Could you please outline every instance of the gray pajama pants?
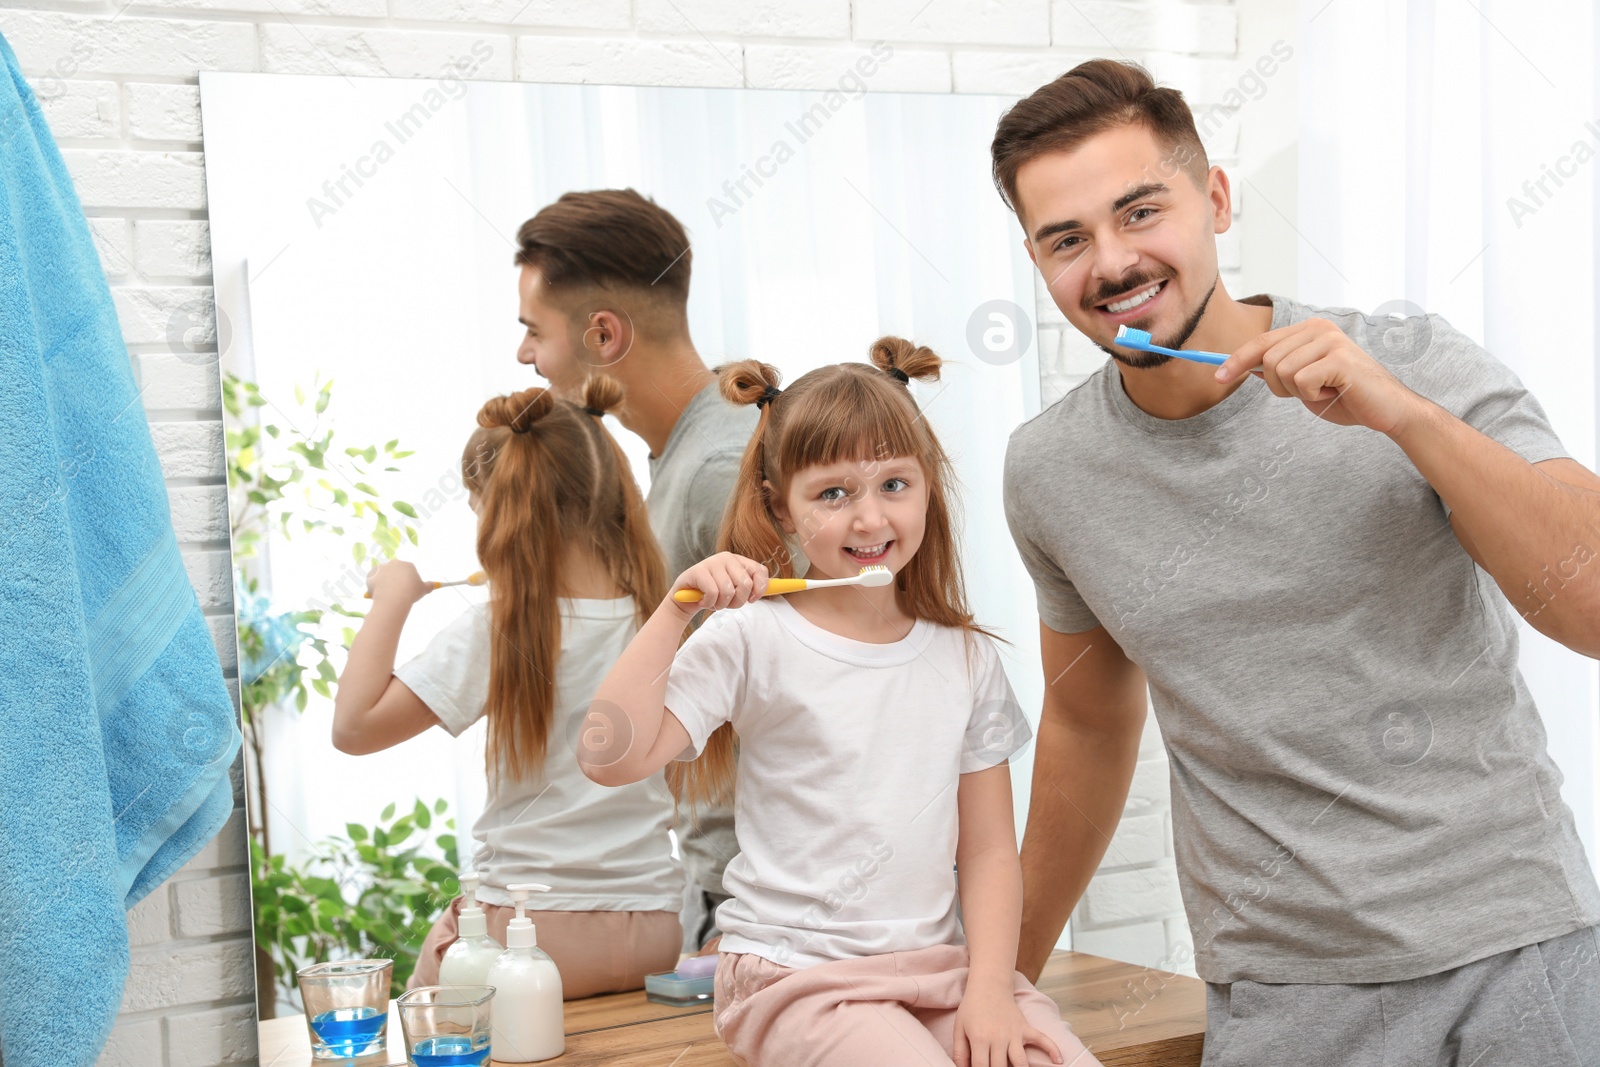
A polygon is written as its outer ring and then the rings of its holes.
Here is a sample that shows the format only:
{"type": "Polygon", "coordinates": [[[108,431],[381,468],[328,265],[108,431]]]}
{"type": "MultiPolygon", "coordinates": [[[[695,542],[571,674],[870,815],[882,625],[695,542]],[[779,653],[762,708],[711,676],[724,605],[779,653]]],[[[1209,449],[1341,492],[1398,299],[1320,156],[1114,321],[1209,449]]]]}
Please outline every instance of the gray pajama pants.
{"type": "Polygon", "coordinates": [[[1592,927],[1499,954],[1442,972],[1400,982],[1363,984],[1270,984],[1245,981],[1207,985],[1207,1030],[1201,1067],[1600,1067],[1600,927],[1592,927]]]}

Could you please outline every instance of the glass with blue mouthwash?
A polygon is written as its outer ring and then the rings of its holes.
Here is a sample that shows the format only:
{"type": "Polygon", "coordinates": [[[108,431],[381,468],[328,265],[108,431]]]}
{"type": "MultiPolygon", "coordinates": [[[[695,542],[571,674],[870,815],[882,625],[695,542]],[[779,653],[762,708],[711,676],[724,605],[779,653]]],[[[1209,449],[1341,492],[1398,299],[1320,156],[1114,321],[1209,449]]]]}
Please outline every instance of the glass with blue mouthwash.
{"type": "Polygon", "coordinates": [[[408,1062],[416,1067],[476,1067],[485,1063],[490,1053],[492,1003],[495,987],[484,985],[461,985],[457,986],[424,986],[409,990],[396,1001],[408,1062]]]}
{"type": "Polygon", "coordinates": [[[358,1058],[383,1051],[393,963],[387,959],[359,959],[317,964],[297,970],[297,981],[304,1006],[314,1061],[358,1058]]]}

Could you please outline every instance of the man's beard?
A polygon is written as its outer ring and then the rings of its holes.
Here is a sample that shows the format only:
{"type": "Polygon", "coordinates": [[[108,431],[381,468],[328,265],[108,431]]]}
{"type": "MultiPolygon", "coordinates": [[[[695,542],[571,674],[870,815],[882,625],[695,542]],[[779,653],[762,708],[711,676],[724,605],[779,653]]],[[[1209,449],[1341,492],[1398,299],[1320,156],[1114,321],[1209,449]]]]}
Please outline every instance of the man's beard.
{"type": "MultiPolygon", "coordinates": [[[[1150,369],[1161,366],[1175,358],[1164,354],[1102,345],[1096,342],[1097,346],[1119,362],[1133,369],[1150,369]]],[[[1179,349],[1191,336],[1198,326],[1220,279],[1220,273],[1196,308],[1170,339],[1163,339],[1152,336],[1151,342],[1161,347],[1179,349]]]]}

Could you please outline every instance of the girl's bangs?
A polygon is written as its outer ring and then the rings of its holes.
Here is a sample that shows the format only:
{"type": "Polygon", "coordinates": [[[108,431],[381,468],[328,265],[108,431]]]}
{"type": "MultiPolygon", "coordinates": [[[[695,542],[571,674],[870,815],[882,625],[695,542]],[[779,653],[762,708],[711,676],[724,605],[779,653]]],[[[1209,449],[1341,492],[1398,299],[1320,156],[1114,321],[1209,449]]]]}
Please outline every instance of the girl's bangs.
{"type": "Polygon", "coordinates": [[[858,379],[811,391],[804,399],[804,409],[788,412],[779,451],[780,471],[787,475],[807,467],[844,461],[865,463],[909,456],[928,464],[929,440],[920,430],[920,418],[913,406],[892,392],[900,386],[880,387],[858,379]]]}

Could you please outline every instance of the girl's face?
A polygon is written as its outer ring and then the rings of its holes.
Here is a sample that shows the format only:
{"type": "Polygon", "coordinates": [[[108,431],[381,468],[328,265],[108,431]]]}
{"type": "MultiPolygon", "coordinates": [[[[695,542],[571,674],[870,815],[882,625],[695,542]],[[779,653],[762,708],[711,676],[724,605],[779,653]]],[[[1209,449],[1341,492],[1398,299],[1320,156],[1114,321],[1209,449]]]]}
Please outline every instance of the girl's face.
{"type": "Polygon", "coordinates": [[[882,565],[897,573],[915,554],[923,539],[928,501],[927,478],[920,462],[913,457],[845,461],[809,467],[795,473],[782,500],[774,500],[773,511],[784,531],[796,536],[812,567],[807,577],[830,578],[854,577],[866,565],[882,565]]]}

